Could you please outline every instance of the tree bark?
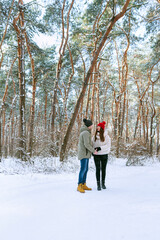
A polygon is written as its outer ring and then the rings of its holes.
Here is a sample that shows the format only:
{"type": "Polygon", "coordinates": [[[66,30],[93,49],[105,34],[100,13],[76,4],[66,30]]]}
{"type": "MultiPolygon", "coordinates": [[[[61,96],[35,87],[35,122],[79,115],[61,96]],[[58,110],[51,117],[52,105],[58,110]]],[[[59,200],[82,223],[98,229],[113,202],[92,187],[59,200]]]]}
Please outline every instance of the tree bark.
{"type": "Polygon", "coordinates": [[[30,121],[29,126],[30,124],[29,130],[30,128],[29,133],[29,139],[28,152],[30,157],[32,156],[33,146],[34,129],[34,125],[35,111],[35,100],[36,84],[35,71],[34,60],[31,53],[29,42],[26,31],[25,33],[25,37],[28,53],[29,57],[30,57],[32,73],[32,102],[30,116],[30,121]]]}
{"type": "Polygon", "coordinates": [[[26,161],[26,142],[25,115],[25,39],[24,20],[24,14],[22,6],[23,6],[23,0],[19,0],[18,5],[19,9],[19,13],[18,17],[15,17],[13,21],[13,25],[17,33],[18,49],[18,64],[19,84],[19,94],[20,98],[19,103],[19,112],[20,116],[19,117],[19,147],[17,153],[17,157],[21,159],[22,160],[26,161]],[[18,28],[17,22],[19,19],[19,26],[18,28]]]}
{"type": "Polygon", "coordinates": [[[1,135],[2,137],[1,130],[1,112],[0,115],[0,161],[1,163],[2,153],[2,140],[1,135]]]}
{"type": "Polygon", "coordinates": [[[158,113],[157,120],[157,142],[156,151],[156,155],[158,158],[160,146],[159,140],[160,130],[159,132],[160,124],[160,118],[159,120],[160,116],[160,108],[158,113]]]}
{"type": "Polygon", "coordinates": [[[127,93],[126,106],[126,143],[130,142],[129,141],[129,126],[128,122],[129,108],[129,102],[128,91],[127,89],[127,93]]]}
{"type": "Polygon", "coordinates": [[[44,114],[45,124],[44,128],[45,126],[45,135],[47,135],[47,106],[48,96],[46,91],[45,94],[45,109],[44,114]]]}
{"type": "Polygon", "coordinates": [[[97,74],[96,73],[97,69],[95,65],[95,74],[93,76],[93,81],[92,90],[91,105],[91,116],[90,117],[93,122],[94,120],[94,116],[95,102],[95,94],[96,88],[97,74]]]}

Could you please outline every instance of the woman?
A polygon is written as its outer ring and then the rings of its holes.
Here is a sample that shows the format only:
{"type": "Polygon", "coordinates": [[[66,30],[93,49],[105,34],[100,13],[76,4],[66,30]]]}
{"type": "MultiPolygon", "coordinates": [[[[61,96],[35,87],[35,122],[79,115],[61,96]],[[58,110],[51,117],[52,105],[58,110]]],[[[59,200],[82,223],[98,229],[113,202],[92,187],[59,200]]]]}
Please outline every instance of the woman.
{"type": "Polygon", "coordinates": [[[111,140],[107,133],[107,131],[104,131],[106,122],[104,121],[100,123],[97,126],[96,130],[95,135],[92,140],[94,149],[98,150],[96,155],[94,155],[94,159],[96,170],[97,189],[97,190],[101,190],[101,186],[104,189],[106,189],[105,182],[106,172],[106,168],[108,160],[108,153],[110,152],[111,144],[111,140]],[[101,184],[100,181],[100,173],[101,175],[101,184]]]}
{"type": "Polygon", "coordinates": [[[92,190],[91,188],[87,187],[86,182],[87,175],[88,169],[89,158],[90,158],[92,153],[96,154],[96,152],[93,147],[92,145],[91,138],[91,130],[93,127],[92,121],[91,120],[83,119],[84,125],[80,130],[80,134],[78,148],[78,158],[80,161],[80,166],[81,164],[79,175],[78,185],[77,190],[78,191],[82,193],[85,193],[85,190],[92,190]]]}

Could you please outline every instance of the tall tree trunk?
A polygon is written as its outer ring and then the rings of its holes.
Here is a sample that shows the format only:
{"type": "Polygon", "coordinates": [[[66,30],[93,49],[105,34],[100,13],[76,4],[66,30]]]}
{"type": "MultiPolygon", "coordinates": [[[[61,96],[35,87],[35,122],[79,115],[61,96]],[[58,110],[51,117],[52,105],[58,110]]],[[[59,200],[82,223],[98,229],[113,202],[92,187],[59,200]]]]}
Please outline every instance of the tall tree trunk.
{"type": "Polygon", "coordinates": [[[143,139],[145,143],[146,131],[145,126],[146,128],[145,119],[145,111],[144,104],[142,101],[142,109],[141,107],[142,113],[142,119],[143,133],[143,139]]]}
{"type": "Polygon", "coordinates": [[[13,153],[14,141],[14,111],[12,111],[11,125],[11,142],[10,153],[11,157],[13,157],[13,153]]]}
{"type": "Polygon", "coordinates": [[[118,134],[118,117],[119,107],[119,103],[115,98],[115,110],[114,123],[114,137],[116,138],[118,134]]]}
{"type": "Polygon", "coordinates": [[[90,66],[85,78],[85,80],[80,94],[78,99],[72,116],[69,124],[61,147],[60,156],[60,161],[63,161],[65,157],[65,153],[67,145],[68,140],[77,115],[79,108],[85,94],[86,89],[88,85],[89,80],[94,68],[97,61],[99,55],[108,37],[108,36],[114,25],[120,18],[124,16],[125,13],[130,2],[130,0],[126,0],[126,1],[121,12],[114,17],[112,19],[105,33],[102,38],[100,43],[93,57],[93,59],[90,66]]]}
{"type": "Polygon", "coordinates": [[[152,113],[151,117],[150,130],[150,154],[152,157],[153,153],[153,139],[155,134],[155,130],[153,128],[153,124],[154,118],[156,114],[156,112],[154,104],[154,82],[152,82],[152,103],[151,107],[152,113]]]}
{"type": "Polygon", "coordinates": [[[17,157],[21,159],[22,160],[26,161],[26,136],[25,109],[25,36],[24,21],[23,4],[23,0],[19,0],[18,4],[19,9],[19,13],[18,17],[15,17],[13,21],[13,25],[17,33],[18,49],[18,64],[19,84],[19,94],[20,98],[19,103],[19,145],[17,153],[17,157]],[[19,19],[19,25],[18,27],[17,22],[19,19]]]}
{"type": "Polygon", "coordinates": [[[19,152],[18,157],[22,159],[22,160],[26,160],[26,139],[25,134],[26,136],[25,129],[25,69],[24,50],[25,52],[24,40],[24,36],[25,35],[21,34],[19,42],[18,50],[19,54],[18,53],[19,61],[19,93],[20,97],[19,110],[20,117],[19,128],[19,152]]]}
{"type": "Polygon", "coordinates": [[[149,136],[149,132],[148,134],[149,130],[149,126],[148,119],[149,112],[148,103],[146,100],[146,110],[147,108],[146,112],[146,116],[145,120],[146,126],[146,134],[145,141],[147,145],[148,148],[149,136]]]}
{"type": "Polygon", "coordinates": [[[93,77],[92,93],[91,104],[91,117],[90,117],[93,122],[94,120],[94,115],[95,103],[95,99],[96,85],[97,74],[96,73],[96,65],[95,67],[95,73],[93,77]]]}
{"type": "MultiPolygon", "coordinates": [[[[103,101],[103,106],[102,119],[104,119],[105,118],[106,110],[105,111],[106,105],[107,95],[108,85],[108,81],[105,88],[105,95],[103,101]]],[[[103,86],[105,86],[105,75],[104,77],[103,86]]]]}
{"type": "Polygon", "coordinates": [[[98,84],[96,91],[97,89],[97,119],[99,123],[100,121],[100,107],[99,94],[99,81],[98,84]]]}
{"type": "Polygon", "coordinates": [[[87,100],[86,108],[85,117],[87,118],[89,106],[90,100],[90,94],[92,79],[92,74],[90,77],[90,83],[88,87],[87,100]]]}
{"type": "Polygon", "coordinates": [[[128,89],[127,92],[127,97],[126,102],[127,100],[126,105],[126,141],[128,144],[129,140],[129,127],[128,122],[129,108],[129,102],[128,89]]]}
{"type": "Polygon", "coordinates": [[[29,41],[27,35],[26,31],[25,33],[25,37],[27,48],[28,54],[30,58],[31,63],[32,75],[32,102],[30,114],[30,121],[29,125],[30,125],[29,129],[30,129],[29,133],[29,137],[28,152],[30,157],[32,156],[33,146],[34,129],[34,125],[35,111],[35,100],[36,84],[35,71],[34,60],[31,53],[29,41]]]}
{"type": "Polygon", "coordinates": [[[121,135],[121,131],[122,117],[122,100],[120,95],[119,103],[119,107],[118,120],[118,124],[117,139],[116,153],[116,157],[119,158],[119,153],[120,145],[121,135]]]}
{"type": "Polygon", "coordinates": [[[5,130],[6,120],[5,107],[3,107],[2,114],[2,148],[4,151],[5,141],[5,130]]]}
{"type": "Polygon", "coordinates": [[[46,91],[45,94],[45,111],[44,115],[45,123],[45,135],[47,135],[47,106],[48,96],[46,91]]]}
{"type": "Polygon", "coordinates": [[[159,138],[160,136],[159,137],[160,133],[159,129],[160,127],[160,118],[159,120],[160,116],[160,107],[159,110],[157,117],[157,140],[156,153],[157,158],[159,154],[160,144],[159,138]]]}
{"type": "Polygon", "coordinates": [[[4,143],[5,141],[4,148],[4,157],[7,158],[8,154],[8,150],[9,140],[8,142],[9,134],[8,136],[9,132],[8,127],[9,129],[8,125],[8,123],[5,129],[5,138],[4,143]]]}
{"type": "Polygon", "coordinates": [[[130,14],[129,16],[129,31],[128,35],[124,30],[125,29],[119,28],[125,33],[127,40],[127,45],[126,49],[124,53],[122,65],[122,79],[121,77],[122,81],[123,88],[122,90],[124,94],[123,105],[122,115],[121,124],[120,134],[122,138],[124,126],[124,121],[126,110],[126,90],[128,79],[128,66],[127,57],[128,51],[130,44],[129,35],[130,37],[130,14]]]}
{"type": "Polygon", "coordinates": [[[154,108],[152,111],[151,121],[150,126],[150,154],[152,157],[153,153],[153,139],[155,134],[155,130],[153,128],[153,120],[155,116],[156,113],[154,108]]]}
{"type": "Polygon", "coordinates": [[[97,119],[96,122],[100,122],[100,102],[99,97],[100,91],[99,93],[100,80],[100,76],[99,69],[101,64],[101,60],[100,59],[98,66],[96,70],[97,71],[96,84],[96,98],[97,102],[96,100],[97,108],[97,117],[96,115],[97,119]]]}
{"type": "Polygon", "coordinates": [[[1,130],[1,111],[0,114],[0,161],[1,163],[2,153],[2,140],[1,135],[2,137],[1,130]]]}

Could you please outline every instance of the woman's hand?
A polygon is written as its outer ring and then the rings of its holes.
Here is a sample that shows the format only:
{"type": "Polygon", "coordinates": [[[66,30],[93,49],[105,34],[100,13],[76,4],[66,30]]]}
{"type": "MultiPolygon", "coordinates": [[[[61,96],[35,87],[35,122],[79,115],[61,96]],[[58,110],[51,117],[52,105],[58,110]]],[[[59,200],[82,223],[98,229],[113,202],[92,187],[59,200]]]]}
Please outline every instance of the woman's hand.
{"type": "Polygon", "coordinates": [[[97,152],[101,150],[101,147],[96,147],[95,149],[97,152]]]}

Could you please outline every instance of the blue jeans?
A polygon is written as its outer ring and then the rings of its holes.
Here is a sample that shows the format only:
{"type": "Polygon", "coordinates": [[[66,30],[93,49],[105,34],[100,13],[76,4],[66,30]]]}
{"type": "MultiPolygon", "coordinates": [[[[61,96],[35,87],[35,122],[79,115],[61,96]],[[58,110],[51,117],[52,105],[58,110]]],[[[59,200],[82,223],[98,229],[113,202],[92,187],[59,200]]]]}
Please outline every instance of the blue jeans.
{"type": "Polygon", "coordinates": [[[80,160],[80,164],[81,166],[79,174],[79,177],[78,184],[82,184],[81,183],[83,184],[86,183],[87,174],[88,170],[88,166],[89,160],[88,158],[84,158],[80,160]]]}

